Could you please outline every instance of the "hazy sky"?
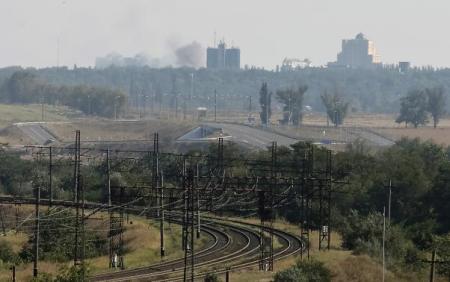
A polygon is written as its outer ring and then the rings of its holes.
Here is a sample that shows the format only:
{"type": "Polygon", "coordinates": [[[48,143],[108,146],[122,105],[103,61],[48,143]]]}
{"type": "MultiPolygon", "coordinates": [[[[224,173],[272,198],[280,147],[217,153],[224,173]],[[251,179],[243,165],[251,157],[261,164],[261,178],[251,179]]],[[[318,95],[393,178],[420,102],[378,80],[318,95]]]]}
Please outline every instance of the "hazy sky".
{"type": "Polygon", "coordinates": [[[0,67],[12,65],[35,66],[39,67],[56,65],[58,36],[60,44],[60,65],[93,65],[97,56],[103,56],[113,51],[129,56],[143,51],[155,57],[166,56],[174,46],[197,41],[204,46],[212,45],[215,30],[218,38],[224,37],[228,43],[233,42],[241,48],[241,64],[262,66],[272,69],[286,57],[310,58],[316,66],[335,60],[343,38],[353,38],[359,31],[374,41],[383,62],[393,63],[405,59],[416,65],[450,66],[450,37],[447,31],[450,26],[450,0],[226,0],[12,0],[0,0],[0,67]]]}

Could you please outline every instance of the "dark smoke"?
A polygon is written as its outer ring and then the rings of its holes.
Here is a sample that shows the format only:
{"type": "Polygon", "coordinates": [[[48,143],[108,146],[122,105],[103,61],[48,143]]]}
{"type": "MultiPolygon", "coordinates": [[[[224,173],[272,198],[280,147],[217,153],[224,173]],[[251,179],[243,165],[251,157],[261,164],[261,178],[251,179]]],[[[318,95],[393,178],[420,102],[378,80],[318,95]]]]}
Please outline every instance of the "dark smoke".
{"type": "Polygon", "coordinates": [[[175,50],[176,61],[176,65],[196,68],[200,67],[204,65],[204,58],[205,56],[204,51],[202,47],[198,42],[195,41],[191,43],[177,48],[175,50]]]}
{"type": "Polygon", "coordinates": [[[180,45],[173,42],[168,42],[167,54],[160,58],[153,57],[145,53],[141,53],[131,57],[125,57],[117,53],[111,53],[103,57],[96,58],[96,68],[106,68],[112,66],[117,66],[121,67],[126,66],[147,66],[155,68],[159,68],[171,66],[182,67],[190,67],[197,68],[205,66],[205,51],[198,42],[195,41],[189,44],[180,46],[180,45]]]}

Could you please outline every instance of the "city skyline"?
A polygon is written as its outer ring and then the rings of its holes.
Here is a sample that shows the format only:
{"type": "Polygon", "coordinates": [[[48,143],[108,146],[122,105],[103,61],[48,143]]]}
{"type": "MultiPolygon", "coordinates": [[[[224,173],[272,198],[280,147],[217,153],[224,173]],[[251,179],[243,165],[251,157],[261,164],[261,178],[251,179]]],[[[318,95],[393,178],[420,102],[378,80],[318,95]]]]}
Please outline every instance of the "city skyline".
{"type": "Polygon", "coordinates": [[[13,1],[2,0],[0,12],[0,31],[3,35],[0,51],[0,67],[15,65],[40,67],[62,65],[94,66],[95,58],[115,52],[129,57],[143,52],[157,58],[168,58],[173,49],[196,41],[205,49],[213,44],[215,31],[218,39],[223,39],[241,49],[241,67],[247,65],[274,69],[285,57],[309,58],[316,67],[335,60],[343,38],[353,38],[355,34],[362,32],[375,43],[384,63],[393,64],[403,61],[408,61],[417,66],[432,65],[438,67],[450,66],[450,57],[445,56],[450,45],[450,39],[442,36],[441,31],[450,21],[445,14],[450,4],[442,0],[426,2],[400,0],[396,1],[380,0],[376,6],[366,9],[367,1],[348,0],[336,2],[331,0],[315,1],[263,1],[249,0],[244,3],[234,0],[224,3],[217,1],[181,1],[177,0],[155,1],[129,1],[107,0],[89,1],[57,0],[27,1],[23,0],[13,1]]]}

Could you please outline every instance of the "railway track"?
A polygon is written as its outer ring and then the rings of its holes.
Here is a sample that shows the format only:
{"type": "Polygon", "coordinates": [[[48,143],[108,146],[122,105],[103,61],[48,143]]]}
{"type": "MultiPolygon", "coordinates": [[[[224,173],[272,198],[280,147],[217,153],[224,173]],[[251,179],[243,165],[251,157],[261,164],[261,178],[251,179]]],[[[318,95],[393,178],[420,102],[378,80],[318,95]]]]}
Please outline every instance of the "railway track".
{"type": "MultiPolygon", "coordinates": [[[[203,216],[202,225],[202,230],[203,234],[213,237],[213,243],[209,246],[197,251],[194,258],[195,262],[195,279],[199,279],[205,276],[209,272],[213,271],[218,274],[226,272],[228,270],[233,271],[253,267],[260,263],[259,253],[260,242],[259,225],[236,220],[229,220],[213,217],[209,217],[203,216]]],[[[92,277],[89,281],[183,281],[184,259],[180,258],[155,264],[151,266],[99,274],[92,277]]],[[[296,236],[280,230],[273,229],[274,236],[274,240],[279,242],[278,247],[274,249],[274,260],[279,260],[288,256],[293,255],[301,251],[304,246],[300,238],[296,236]]],[[[0,203],[7,204],[33,204],[35,201],[29,198],[15,198],[7,196],[0,196],[0,203]]],[[[53,200],[52,204],[56,206],[63,206],[67,207],[74,206],[74,202],[53,200]]],[[[105,205],[97,203],[85,203],[87,209],[98,209],[106,206],[105,205]]],[[[44,205],[49,204],[49,200],[43,199],[40,203],[44,205]]],[[[138,211],[138,208],[126,208],[132,211],[138,211]]],[[[178,220],[172,218],[173,222],[178,220]]]]}
{"type": "MultiPolygon", "coordinates": [[[[238,221],[230,221],[222,220],[218,218],[209,217],[204,221],[204,226],[214,227],[216,230],[220,228],[227,231],[231,239],[231,243],[216,251],[206,252],[195,257],[195,278],[200,279],[213,270],[216,273],[223,273],[229,270],[237,270],[252,267],[259,264],[259,248],[260,244],[259,225],[238,221]]],[[[90,281],[111,281],[115,282],[124,281],[183,281],[184,261],[176,260],[163,265],[159,264],[159,269],[153,265],[145,268],[126,270],[120,272],[104,274],[93,277],[90,281]]],[[[274,260],[279,260],[286,257],[300,252],[303,246],[302,241],[298,237],[283,231],[274,229],[274,239],[279,241],[280,246],[274,250],[274,260]]]]}

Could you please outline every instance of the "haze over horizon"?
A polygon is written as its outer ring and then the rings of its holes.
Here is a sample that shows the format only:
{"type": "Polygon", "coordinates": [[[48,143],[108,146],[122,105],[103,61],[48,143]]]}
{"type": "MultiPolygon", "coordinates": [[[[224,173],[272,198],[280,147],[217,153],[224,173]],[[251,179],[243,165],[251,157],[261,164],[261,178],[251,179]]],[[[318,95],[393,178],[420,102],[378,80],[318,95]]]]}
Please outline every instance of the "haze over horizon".
{"type": "Polygon", "coordinates": [[[341,39],[353,38],[359,31],[374,42],[383,63],[396,63],[400,61],[410,61],[415,66],[430,65],[438,67],[450,66],[450,56],[446,56],[450,46],[450,38],[443,36],[444,27],[449,26],[450,19],[447,15],[450,7],[450,2],[443,0],[422,1],[414,0],[378,0],[374,6],[369,1],[353,0],[335,1],[331,0],[309,1],[283,0],[279,1],[251,0],[242,1],[234,0],[225,1],[205,0],[186,1],[180,0],[133,0],[129,1],[111,0],[46,0],[36,1],[18,0],[12,1],[0,0],[0,29],[3,39],[0,45],[0,67],[15,65],[41,67],[63,65],[94,66],[96,57],[101,57],[113,52],[129,57],[144,52],[152,57],[171,60],[175,49],[196,41],[204,48],[213,44],[215,30],[219,39],[224,37],[227,43],[241,47],[241,65],[251,65],[273,69],[286,57],[310,58],[315,66],[336,60],[336,54],[341,50],[341,39]]]}

